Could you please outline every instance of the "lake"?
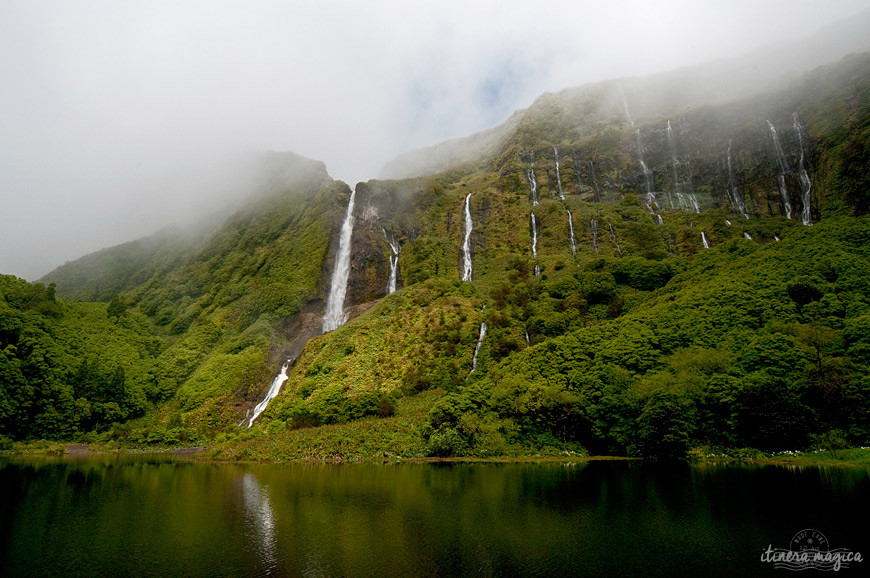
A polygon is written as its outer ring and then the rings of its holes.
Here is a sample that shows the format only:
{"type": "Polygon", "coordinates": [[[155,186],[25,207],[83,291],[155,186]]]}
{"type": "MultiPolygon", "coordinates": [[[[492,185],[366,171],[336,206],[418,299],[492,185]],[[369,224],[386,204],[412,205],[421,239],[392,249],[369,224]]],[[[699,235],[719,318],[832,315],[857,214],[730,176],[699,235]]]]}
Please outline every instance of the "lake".
{"type": "MultiPolygon", "coordinates": [[[[0,458],[0,576],[493,576],[662,575],[680,576],[791,575],[760,559],[768,547],[787,549],[800,530],[811,529],[827,537],[827,548],[870,554],[870,471],[863,469],[708,464],[659,466],[624,461],[524,464],[470,464],[230,465],[160,457],[100,455],[75,458],[0,458]]],[[[868,562],[852,562],[842,573],[856,576],[867,571],[868,562]]]]}

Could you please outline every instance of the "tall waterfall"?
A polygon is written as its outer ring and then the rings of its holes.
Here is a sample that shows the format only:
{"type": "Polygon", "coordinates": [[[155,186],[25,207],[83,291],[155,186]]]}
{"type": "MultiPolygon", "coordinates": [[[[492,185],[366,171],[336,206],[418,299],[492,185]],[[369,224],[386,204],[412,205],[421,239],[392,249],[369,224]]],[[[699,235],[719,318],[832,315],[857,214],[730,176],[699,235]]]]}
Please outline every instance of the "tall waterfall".
{"type": "Polygon", "coordinates": [[[487,327],[485,321],[481,323],[480,330],[480,334],[473,354],[471,371],[469,372],[469,376],[475,371],[477,363],[478,355],[480,349],[486,334],[487,327]]]}
{"type": "Polygon", "coordinates": [[[727,164],[730,182],[729,195],[733,207],[736,208],[747,220],[749,217],[748,212],[742,197],[742,193],[740,189],[737,185],[732,163],[732,156],[731,152],[732,142],[729,138],[729,142],[727,150],[727,164]]]}
{"type": "Polygon", "coordinates": [[[470,208],[470,202],[471,192],[466,196],[464,209],[465,221],[465,233],[462,247],[463,251],[463,268],[462,281],[472,281],[472,262],[470,244],[470,240],[473,224],[470,208]]]}
{"type": "Polygon", "coordinates": [[[535,214],[532,212],[530,215],[531,230],[532,236],[532,254],[535,259],[537,256],[537,226],[535,214]]]}
{"type": "Polygon", "coordinates": [[[708,249],[710,248],[709,242],[706,236],[705,232],[701,231],[701,236],[703,248],[708,249]]]}
{"type": "Polygon", "coordinates": [[[574,231],[572,214],[570,210],[566,209],[568,215],[568,219],[570,236],[570,240],[572,255],[576,255],[576,240],[574,231]]]}
{"type": "Polygon", "coordinates": [[[615,231],[611,223],[608,223],[610,234],[612,241],[616,247],[620,258],[623,254],[621,248],[618,243],[616,237],[615,231]]]}
{"type": "Polygon", "coordinates": [[[558,191],[560,199],[564,201],[565,199],[563,192],[561,180],[559,156],[558,150],[555,146],[553,147],[555,162],[555,168],[557,181],[558,191]]]}
{"type": "Polygon", "coordinates": [[[590,224],[591,230],[593,247],[597,253],[598,251],[598,231],[596,219],[592,219],[590,224]]]}
{"type": "Polygon", "coordinates": [[[331,331],[344,324],[346,320],[346,314],[344,310],[344,304],[350,267],[351,241],[354,223],[353,213],[355,200],[355,188],[351,194],[348,205],[345,218],[341,228],[338,252],[336,257],[326,309],[323,319],[323,332],[331,331]]]}
{"type": "MultiPolygon", "coordinates": [[[[250,428],[253,422],[266,408],[271,400],[278,394],[283,383],[288,379],[287,370],[292,360],[286,360],[282,366],[279,374],[274,379],[266,395],[262,401],[256,405],[251,416],[247,421],[247,427],[250,428]]],[[[245,423],[244,420],[240,426],[245,423]]]]}
{"type": "Polygon", "coordinates": [[[397,264],[400,251],[400,246],[397,240],[388,238],[385,229],[382,228],[384,235],[392,250],[392,254],[389,258],[390,268],[387,289],[387,295],[393,294],[396,290],[397,276],[397,264]]]}
{"type": "Polygon", "coordinates": [[[780,170],[779,181],[781,195],[785,212],[788,219],[792,218],[791,213],[792,209],[786,184],[785,175],[790,172],[782,149],[778,137],[776,130],[773,124],[768,120],[767,122],[774,145],[776,155],[780,170]]]}
{"type": "Polygon", "coordinates": [[[794,128],[797,134],[800,146],[799,169],[799,179],[801,184],[802,194],[802,207],[801,216],[802,224],[809,226],[812,225],[812,220],[810,206],[811,181],[805,169],[804,162],[804,150],[802,137],[802,133],[798,119],[797,111],[793,113],[794,124],[794,128]]]}
{"type": "MultiPolygon", "coordinates": [[[[533,211],[530,216],[531,225],[532,243],[532,250],[533,258],[537,259],[537,247],[538,233],[537,220],[533,211]]],[[[540,275],[540,267],[536,262],[534,269],[534,275],[540,275]]]]}

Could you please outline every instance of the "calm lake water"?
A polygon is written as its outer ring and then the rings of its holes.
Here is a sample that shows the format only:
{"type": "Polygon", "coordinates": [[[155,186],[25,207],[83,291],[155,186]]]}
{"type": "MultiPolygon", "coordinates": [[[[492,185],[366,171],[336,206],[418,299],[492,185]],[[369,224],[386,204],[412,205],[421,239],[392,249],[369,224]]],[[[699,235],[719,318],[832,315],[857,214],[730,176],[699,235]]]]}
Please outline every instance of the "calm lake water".
{"type": "MultiPolygon", "coordinates": [[[[786,548],[797,531],[809,528],[823,532],[832,548],[844,548],[870,555],[870,471],[861,469],[710,465],[654,467],[638,463],[601,461],[571,464],[229,465],[145,457],[91,456],[78,459],[0,460],[0,576],[481,576],[668,575],[679,576],[792,575],[759,560],[766,547],[786,548]]],[[[863,575],[870,561],[840,570],[845,575],[863,575]]]]}

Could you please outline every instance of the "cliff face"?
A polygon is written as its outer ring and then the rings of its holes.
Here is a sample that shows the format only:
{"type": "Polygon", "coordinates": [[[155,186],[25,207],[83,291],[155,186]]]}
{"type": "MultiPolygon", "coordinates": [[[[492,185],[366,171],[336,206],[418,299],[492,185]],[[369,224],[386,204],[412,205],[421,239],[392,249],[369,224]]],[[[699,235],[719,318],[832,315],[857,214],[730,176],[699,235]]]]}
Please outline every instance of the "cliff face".
{"type": "MultiPolygon", "coordinates": [[[[684,75],[606,82],[544,95],[496,131],[430,150],[435,174],[397,180],[374,180],[356,184],[345,305],[349,323],[323,336],[320,320],[329,296],[351,188],[330,178],[322,164],[289,154],[275,154],[264,165],[256,196],[207,237],[187,246],[141,241],[74,262],[54,273],[59,293],[106,300],[116,293],[148,320],[154,341],[131,383],[155,405],[168,404],[188,423],[236,424],[259,398],[283,360],[299,358],[286,385],[294,394],[278,404],[280,420],[305,422],[301,407],[337,407],[364,389],[397,391],[460,387],[470,372],[470,356],[486,322],[489,329],[474,378],[532,346],[574,332],[593,353],[597,336],[581,332],[615,321],[704,255],[705,248],[725,246],[734,260],[783,239],[805,237],[831,216],[861,215],[870,211],[870,56],[864,54],[818,69],[784,86],[745,97],[702,103],[684,75]],[[467,238],[473,281],[462,281],[467,238]],[[393,265],[399,294],[384,300],[393,265]],[[464,214],[467,199],[471,231],[464,214]]],[[[838,264],[813,264],[827,280],[838,264]]],[[[737,289],[727,299],[743,297],[737,289]]]]}
{"type": "Polygon", "coordinates": [[[468,192],[474,225],[471,241],[476,276],[501,267],[511,259],[525,259],[544,268],[563,266],[585,250],[674,255],[691,254],[701,247],[698,224],[709,220],[707,236],[774,239],[758,219],[777,217],[790,224],[811,224],[832,214],[863,214],[868,211],[866,172],[854,168],[867,165],[866,139],[870,133],[870,55],[863,53],[823,67],[779,87],[747,97],[711,104],[695,102],[704,91],[687,88],[698,80],[686,74],[665,75],[650,79],[606,82],[545,95],[497,130],[500,143],[485,154],[479,147],[475,163],[464,162],[426,178],[359,183],[348,306],[385,295],[393,238],[403,246],[399,266],[400,285],[461,271],[464,222],[462,207],[468,192]],[[530,213],[535,213],[536,231],[530,231],[530,213]],[[531,260],[533,235],[537,255],[531,260]],[[571,251],[571,226],[575,245],[571,251]],[[726,221],[736,225],[722,229],[726,221]]]}

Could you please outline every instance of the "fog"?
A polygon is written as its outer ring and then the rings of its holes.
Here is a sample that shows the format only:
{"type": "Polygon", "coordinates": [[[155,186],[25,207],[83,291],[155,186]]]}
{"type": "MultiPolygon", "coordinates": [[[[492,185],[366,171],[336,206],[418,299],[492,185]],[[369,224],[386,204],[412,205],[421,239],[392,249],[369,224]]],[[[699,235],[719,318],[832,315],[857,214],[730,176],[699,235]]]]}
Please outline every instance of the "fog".
{"type": "Polygon", "coordinates": [[[257,150],[288,150],[325,162],[331,175],[351,184],[377,176],[382,165],[403,151],[476,132],[504,121],[514,110],[528,106],[541,93],[610,78],[643,75],[742,54],[757,47],[809,35],[824,26],[868,9],[870,0],[786,0],[553,2],[387,1],[260,1],[38,2],[5,0],[0,5],[0,118],[0,272],[34,280],[56,266],[103,247],[147,235],[172,222],[189,222],[208,211],[218,212],[241,197],[235,168],[257,150]]]}

